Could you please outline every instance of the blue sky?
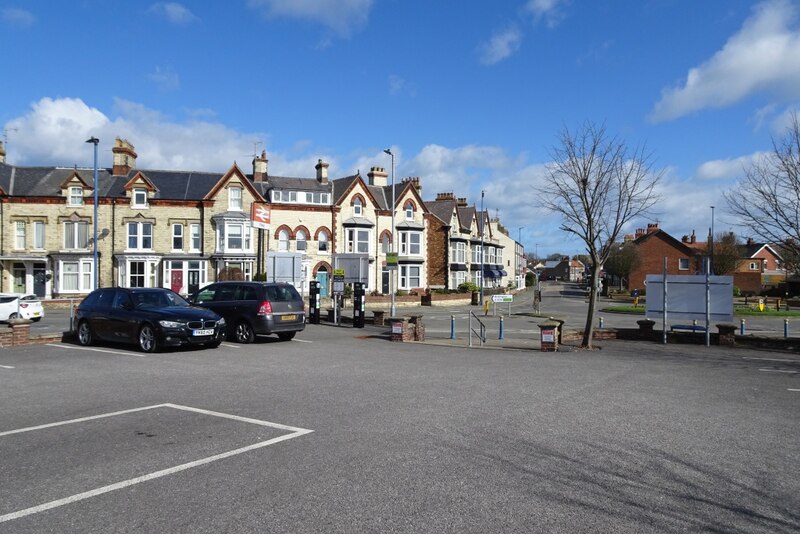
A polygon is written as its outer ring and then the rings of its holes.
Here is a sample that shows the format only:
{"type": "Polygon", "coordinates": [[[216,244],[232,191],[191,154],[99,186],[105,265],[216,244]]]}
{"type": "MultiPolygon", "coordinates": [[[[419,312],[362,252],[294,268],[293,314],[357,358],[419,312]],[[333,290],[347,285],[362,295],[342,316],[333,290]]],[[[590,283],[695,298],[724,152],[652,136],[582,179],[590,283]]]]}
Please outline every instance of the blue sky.
{"type": "Polygon", "coordinates": [[[249,171],[252,153],[266,148],[272,175],[313,176],[318,157],[330,162],[333,177],[391,164],[383,149],[390,146],[397,155],[396,178],[420,176],[426,200],[449,190],[480,206],[480,191],[485,191],[485,204],[531,252],[578,254],[583,248],[557,229],[558,220],[536,206],[544,169],[562,127],[574,129],[587,120],[602,124],[632,146],[645,144],[665,174],[659,189],[664,198],[652,218],[633,221],[628,231],[654,221],[677,238],[694,230],[704,237],[711,223],[711,205],[715,205],[715,230],[732,229],[747,237],[726,212],[722,195],[742,173],[742,166],[770,148],[800,100],[800,2],[787,0],[756,2],[729,0],[506,0],[499,2],[388,0],[251,0],[162,2],[105,0],[51,1],[0,0],[0,48],[3,52],[0,121],[8,141],[8,161],[21,165],[91,166],[90,136],[100,137],[100,164],[110,167],[113,138],[126,137],[137,147],[139,168],[226,170],[234,161],[249,171]]]}

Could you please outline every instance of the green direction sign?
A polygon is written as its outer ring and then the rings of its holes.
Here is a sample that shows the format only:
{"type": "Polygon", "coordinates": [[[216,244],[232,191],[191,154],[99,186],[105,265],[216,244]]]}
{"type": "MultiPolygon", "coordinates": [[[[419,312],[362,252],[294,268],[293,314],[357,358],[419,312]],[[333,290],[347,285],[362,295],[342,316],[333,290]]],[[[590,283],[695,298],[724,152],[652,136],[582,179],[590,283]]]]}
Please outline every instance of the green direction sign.
{"type": "Polygon", "coordinates": [[[500,295],[493,295],[492,298],[493,303],[509,303],[513,302],[513,295],[507,295],[504,294],[500,295]]]}
{"type": "Polygon", "coordinates": [[[387,252],[386,259],[386,264],[387,268],[392,269],[396,269],[398,265],[398,252],[387,252]]]}
{"type": "Polygon", "coordinates": [[[343,269],[334,269],[333,273],[334,277],[342,277],[342,279],[345,275],[345,270],[343,269]]]}

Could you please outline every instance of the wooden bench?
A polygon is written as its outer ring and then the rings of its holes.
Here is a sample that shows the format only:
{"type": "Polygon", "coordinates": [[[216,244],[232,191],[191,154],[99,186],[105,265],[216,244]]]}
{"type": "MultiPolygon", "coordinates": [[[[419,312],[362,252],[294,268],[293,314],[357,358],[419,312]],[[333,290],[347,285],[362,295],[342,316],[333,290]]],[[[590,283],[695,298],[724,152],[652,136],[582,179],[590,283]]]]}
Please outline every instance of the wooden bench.
{"type": "Polygon", "coordinates": [[[706,332],[706,326],[696,325],[691,325],[672,325],[670,328],[671,331],[679,330],[683,331],[700,332],[706,332]]]}

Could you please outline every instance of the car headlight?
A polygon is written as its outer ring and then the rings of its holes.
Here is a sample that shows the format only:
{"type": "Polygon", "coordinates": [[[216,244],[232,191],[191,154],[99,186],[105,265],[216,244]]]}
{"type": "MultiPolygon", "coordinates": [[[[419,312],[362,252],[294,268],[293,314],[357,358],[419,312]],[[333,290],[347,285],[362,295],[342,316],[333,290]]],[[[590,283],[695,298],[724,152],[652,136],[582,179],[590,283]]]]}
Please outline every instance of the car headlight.
{"type": "Polygon", "coordinates": [[[176,321],[163,320],[159,320],[159,323],[162,327],[167,328],[181,328],[184,324],[176,321]]]}
{"type": "Polygon", "coordinates": [[[226,324],[226,322],[224,318],[221,318],[217,321],[217,325],[220,326],[225,326],[226,324]]]}

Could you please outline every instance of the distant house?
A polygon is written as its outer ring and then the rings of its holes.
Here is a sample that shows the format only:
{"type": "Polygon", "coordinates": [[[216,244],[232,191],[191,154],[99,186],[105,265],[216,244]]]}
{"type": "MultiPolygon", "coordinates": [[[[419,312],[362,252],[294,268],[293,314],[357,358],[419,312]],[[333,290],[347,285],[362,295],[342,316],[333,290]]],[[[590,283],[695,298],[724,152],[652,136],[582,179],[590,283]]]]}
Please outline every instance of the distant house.
{"type": "Polygon", "coordinates": [[[540,277],[541,280],[562,280],[567,281],[571,280],[570,275],[570,261],[568,257],[562,257],[561,259],[555,260],[549,260],[545,261],[540,277]]]}
{"type": "Polygon", "coordinates": [[[670,275],[687,275],[700,273],[702,268],[702,250],[696,240],[694,232],[691,237],[684,240],[678,240],[659,228],[657,223],[647,224],[647,229],[637,229],[636,233],[632,242],[638,248],[641,260],[640,264],[637,269],[630,273],[629,280],[629,289],[644,289],[646,276],[650,274],[664,274],[666,259],[666,272],[670,275]]]}
{"type": "Polygon", "coordinates": [[[759,293],[764,287],[775,286],[786,281],[786,273],[781,256],[772,245],[765,243],[757,243],[749,238],[745,244],[740,246],[740,259],[737,263],[736,270],[733,274],[734,278],[734,285],[744,293],[759,293]]]}

